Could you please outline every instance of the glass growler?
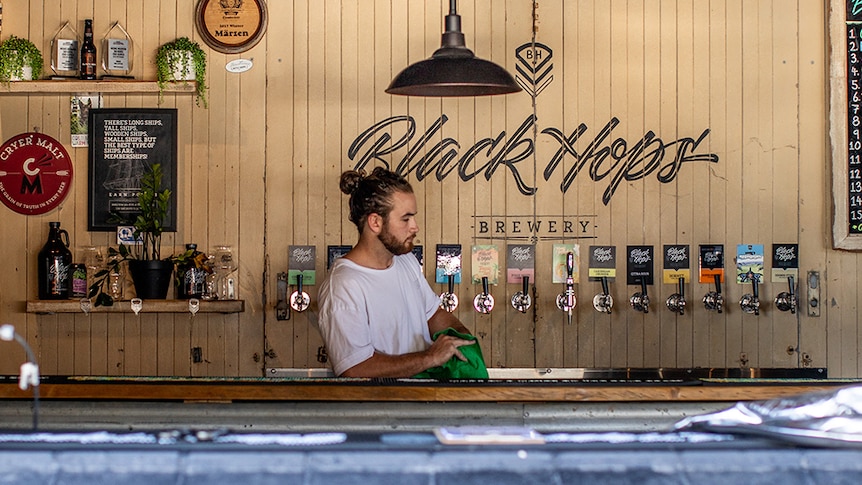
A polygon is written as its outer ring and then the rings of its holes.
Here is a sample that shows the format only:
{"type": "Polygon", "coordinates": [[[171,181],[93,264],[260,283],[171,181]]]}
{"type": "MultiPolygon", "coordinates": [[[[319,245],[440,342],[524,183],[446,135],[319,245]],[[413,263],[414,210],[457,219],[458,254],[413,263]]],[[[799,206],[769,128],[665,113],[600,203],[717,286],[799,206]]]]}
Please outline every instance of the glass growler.
{"type": "Polygon", "coordinates": [[[47,241],[38,254],[38,293],[39,299],[69,299],[71,288],[72,254],[69,248],[69,237],[67,231],[60,229],[60,222],[49,222],[50,229],[47,241]]]}
{"type": "Polygon", "coordinates": [[[206,258],[204,254],[197,250],[197,245],[193,243],[186,244],[186,260],[177,265],[177,298],[181,299],[202,298],[204,293],[207,273],[202,264],[206,258]]]}

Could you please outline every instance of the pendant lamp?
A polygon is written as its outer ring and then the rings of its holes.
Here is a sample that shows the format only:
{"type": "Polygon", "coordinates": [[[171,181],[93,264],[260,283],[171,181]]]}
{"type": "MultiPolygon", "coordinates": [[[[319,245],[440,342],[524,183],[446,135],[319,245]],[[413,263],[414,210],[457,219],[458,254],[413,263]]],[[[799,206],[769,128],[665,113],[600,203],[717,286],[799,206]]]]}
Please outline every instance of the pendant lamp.
{"type": "Polygon", "coordinates": [[[430,58],[410,65],[395,77],[385,92],[397,95],[437,97],[454,97],[481,96],[513,93],[521,90],[511,75],[502,67],[492,62],[477,58],[471,50],[466,47],[464,35],[461,31],[461,18],[457,13],[456,0],[450,0],[450,11],[445,20],[445,31],[442,35],[442,45],[430,58]]]}

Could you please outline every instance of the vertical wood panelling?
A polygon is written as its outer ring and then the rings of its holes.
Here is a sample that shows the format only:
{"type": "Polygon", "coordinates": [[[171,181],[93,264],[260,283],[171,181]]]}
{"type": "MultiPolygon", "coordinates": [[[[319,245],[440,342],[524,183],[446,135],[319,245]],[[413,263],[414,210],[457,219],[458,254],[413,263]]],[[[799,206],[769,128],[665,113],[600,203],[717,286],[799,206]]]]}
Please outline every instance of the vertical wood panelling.
{"type": "MultiPolygon", "coordinates": [[[[494,159],[533,110],[529,93],[474,99],[407,98],[383,93],[395,73],[437,50],[448,5],[438,0],[410,0],[268,2],[269,24],[265,40],[246,53],[225,55],[208,48],[209,109],[195,106],[192,96],[132,94],[103,95],[105,107],[172,107],[179,112],[178,231],[165,237],[166,254],[192,241],[207,252],[216,244],[232,245],[239,263],[239,291],[247,310],[241,315],[35,315],[23,313],[23,302],[36,296],[35,258],[47,235],[47,221],[58,220],[69,229],[76,258],[84,245],[108,246],[113,234],[87,231],[87,150],[69,147],[75,166],[74,189],[58,211],[28,218],[3,208],[0,258],[14,262],[14,277],[0,281],[0,319],[14,323],[37,349],[44,374],[260,375],[264,367],[316,367],[319,339],[314,310],[275,321],[276,274],[287,270],[289,245],[315,245],[318,284],[326,275],[326,245],[356,243],[356,230],[346,217],[346,199],[338,188],[339,173],[356,165],[346,154],[357,135],[387,117],[410,115],[417,125],[410,143],[364,168],[384,163],[394,168],[415,148],[408,176],[416,191],[427,278],[433,282],[436,244],[462,244],[464,260],[458,315],[480,338],[489,366],[709,367],[827,365],[831,376],[858,376],[862,338],[857,317],[859,256],[831,249],[827,225],[831,214],[826,131],[826,7],[819,2],[766,0],[555,0],[539,2],[536,39],[553,49],[553,81],[537,98],[535,154],[515,165],[526,183],[539,188],[536,197],[522,195],[508,166],[462,180],[457,169],[441,180],[416,168],[419,159],[442,160],[432,147],[451,138],[456,164],[477,141],[505,133],[502,144],[477,154],[467,173],[494,159]],[[510,233],[479,234],[475,217],[515,215],[531,221],[533,216],[589,216],[596,239],[563,240],[581,244],[577,306],[571,327],[554,303],[563,286],[550,281],[552,239],[536,242],[535,313],[518,314],[508,302],[520,285],[506,283],[505,256],[510,233]],[[711,132],[685,155],[715,153],[720,161],[682,163],[675,179],[663,184],[655,175],[624,178],[607,205],[601,197],[617,170],[630,160],[587,158],[568,190],[560,188],[565,174],[578,167],[599,130],[615,117],[620,123],[595,149],[631,150],[650,131],[666,145],[663,166],[677,156],[674,141],[711,132]],[[770,281],[772,243],[800,243],[801,277],[809,270],[822,272],[822,308],[818,318],[779,312],[771,301],[785,286],[770,281]],[[760,316],[743,315],[737,302],[752,286],[734,283],[736,244],[764,244],[766,264],[760,316]],[[471,245],[496,244],[501,252],[500,284],[490,288],[498,304],[490,316],[475,313],[471,301],[482,286],[471,283],[471,245]],[[677,287],[661,282],[663,244],[690,244],[693,280],[686,283],[686,315],[670,314],[663,302],[677,287]],[[699,300],[713,285],[696,282],[699,244],[725,244],[725,313],[707,313],[699,300]],[[626,284],[626,246],[650,245],[656,248],[650,314],[632,312],[627,299],[640,288],[626,284]],[[587,279],[589,245],[614,245],[617,249],[617,276],[610,289],[616,303],[611,316],[596,313],[590,302],[601,286],[587,279]],[[543,171],[561,145],[544,130],[552,127],[570,137],[583,123],[585,131],[546,180],[543,171]],[[252,71],[228,74],[224,64],[238,57],[253,60],[252,71]],[[416,146],[424,132],[443,114],[449,119],[421,148],[416,146]],[[204,363],[190,362],[193,347],[202,348],[204,363]]],[[[4,38],[11,34],[33,39],[43,48],[49,72],[50,40],[62,22],[94,18],[97,40],[119,19],[136,41],[134,75],[154,80],[153,54],[161,43],[183,36],[199,39],[192,19],[196,1],[90,0],[4,1],[4,38]]],[[[465,0],[458,4],[468,48],[515,73],[515,48],[531,41],[532,0],[465,0]]],[[[0,95],[0,131],[3,139],[37,129],[69,143],[68,95],[0,95]]],[[[14,372],[24,355],[12,350],[0,354],[0,371],[14,372]]],[[[394,140],[403,135],[403,125],[388,130],[394,140]]],[[[316,285],[307,289],[316,302],[316,285]]]]}

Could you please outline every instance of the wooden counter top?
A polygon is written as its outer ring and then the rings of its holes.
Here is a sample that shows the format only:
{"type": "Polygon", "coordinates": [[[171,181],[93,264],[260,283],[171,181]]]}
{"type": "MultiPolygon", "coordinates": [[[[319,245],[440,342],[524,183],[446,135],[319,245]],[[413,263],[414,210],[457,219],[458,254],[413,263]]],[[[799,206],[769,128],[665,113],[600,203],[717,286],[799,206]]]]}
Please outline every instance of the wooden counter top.
{"type": "MultiPolygon", "coordinates": [[[[52,377],[44,377],[39,391],[42,399],[200,401],[287,401],[490,402],[640,402],[667,401],[741,401],[770,399],[851,385],[862,381],[842,379],[703,379],[687,381],[638,381],[560,380],[505,380],[441,382],[411,379],[386,380],[327,378],[323,379],[289,378],[184,378],[130,377],[52,377]]],[[[0,378],[0,399],[31,399],[32,392],[19,390],[15,376],[0,378]]]]}

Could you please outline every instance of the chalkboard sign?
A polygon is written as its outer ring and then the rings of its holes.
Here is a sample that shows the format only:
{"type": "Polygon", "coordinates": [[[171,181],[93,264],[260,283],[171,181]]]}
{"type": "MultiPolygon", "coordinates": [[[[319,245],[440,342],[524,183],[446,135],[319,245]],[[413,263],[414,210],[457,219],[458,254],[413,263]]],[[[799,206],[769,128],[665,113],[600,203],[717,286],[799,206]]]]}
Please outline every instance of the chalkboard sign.
{"type": "Polygon", "coordinates": [[[162,188],[168,188],[172,191],[167,219],[164,223],[165,231],[171,232],[176,230],[177,168],[177,109],[129,108],[90,109],[89,120],[89,206],[88,231],[115,231],[118,224],[116,218],[133,219],[138,212],[138,194],[140,190],[140,177],[154,164],[161,163],[163,174],[162,188]]]}
{"type": "Polygon", "coordinates": [[[843,249],[862,249],[862,0],[847,0],[844,6],[831,9],[830,18],[831,64],[830,134],[832,142],[833,237],[833,247],[843,249]]]}

